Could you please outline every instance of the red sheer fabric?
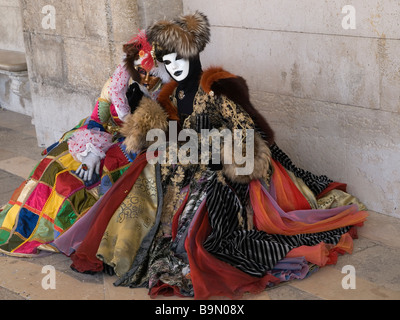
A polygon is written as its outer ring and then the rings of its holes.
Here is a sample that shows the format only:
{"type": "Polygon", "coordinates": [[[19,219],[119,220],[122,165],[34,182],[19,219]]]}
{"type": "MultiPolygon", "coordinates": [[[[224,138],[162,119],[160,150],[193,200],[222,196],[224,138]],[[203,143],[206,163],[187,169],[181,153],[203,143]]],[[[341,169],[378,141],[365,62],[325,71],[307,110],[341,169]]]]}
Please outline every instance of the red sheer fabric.
{"type": "Polygon", "coordinates": [[[101,240],[110,220],[117,209],[121,204],[133,186],[135,182],[147,164],[146,153],[138,156],[129,168],[125,173],[123,178],[119,179],[107,193],[103,197],[100,201],[102,201],[98,209],[99,211],[86,237],[75,253],[71,255],[72,263],[71,267],[80,272],[99,272],[103,270],[103,263],[97,259],[96,254],[101,240]]]}

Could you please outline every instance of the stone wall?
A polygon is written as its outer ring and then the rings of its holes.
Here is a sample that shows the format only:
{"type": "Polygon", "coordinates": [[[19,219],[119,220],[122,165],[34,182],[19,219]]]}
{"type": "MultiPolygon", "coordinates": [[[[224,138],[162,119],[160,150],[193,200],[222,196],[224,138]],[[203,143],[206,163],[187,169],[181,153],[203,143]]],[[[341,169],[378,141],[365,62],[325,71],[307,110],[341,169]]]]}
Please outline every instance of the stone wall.
{"type": "Polygon", "coordinates": [[[400,218],[400,126],[400,3],[394,0],[310,1],[275,0],[266,1],[216,0],[183,0],[185,14],[198,9],[208,15],[212,26],[212,40],[202,56],[203,66],[222,65],[227,69],[247,79],[253,103],[266,117],[276,132],[278,145],[289,154],[296,164],[317,174],[325,174],[337,181],[348,183],[348,190],[366,203],[369,209],[400,218]],[[351,5],[355,11],[348,11],[345,5],[351,5]]]}
{"type": "Polygon", "coordinates": [[[23,30],[26,49],[31,86],[35,122],[39,144],[44,146],[51,144],[61,137],[62,133],[76,125],[78,121],[91,114],[95,101],[101,90],[102,86],[120,60],[121,52],[120,47],[138,28],[135,8],[128,5],[131,1],[92,1],[68,0],[64,1],[46,0],[31,1],[27,0],[20,0],[23,19],[23,30]],[[122,15],[117,14],[121,2],[126,2],[127,7],[126,14],[122,15]],[[45,6],[52,6],[54,12],[44,10],[45,6]],[[48,19],[53,19],[54,25],[48,24],[48,19]]]}
{"type": "Polygon", "coordinates": [[[147,8],[153,9],[152,4],[158,4],[159,0],[62,0],[20,0],[23,25],[23,36],[26,49],[33,105],[33,112],[39,145],[47,146],[59,139],[64,132],[72,128],[82,119],[90,115],[92,111],[96,100],[104,84],[115,68],[122,61],[122,45],[131,39],[134,34],[141,28],[145,27],[144,22],[169,15],[174,16],[182,12],[182,1],[173,0],[168,8],[156,11],[143,12],[147,8]]]}
{"type": "Polygon", "coordinates": [[[0,0],[0,10],[1,14],[0,25],[0,49],[7,50],[22,52],[25,52],[23,36],[22,29],[22,22],[20,9],[18,0],[0,0]]]}
{"type": "Polygon", "coordinates": [[[1,14],[0,27],[0,62],[2,66],[0,69],[0,107],[30,116],[33,115],[28,74],[24,57],[25,49],[22,28],[22,21],[21,12],[18,0],[0,0],[0,10],[1,14]],[[15,66],[10,67],[10,59],[19,66],[17,71],[15,66]]]}

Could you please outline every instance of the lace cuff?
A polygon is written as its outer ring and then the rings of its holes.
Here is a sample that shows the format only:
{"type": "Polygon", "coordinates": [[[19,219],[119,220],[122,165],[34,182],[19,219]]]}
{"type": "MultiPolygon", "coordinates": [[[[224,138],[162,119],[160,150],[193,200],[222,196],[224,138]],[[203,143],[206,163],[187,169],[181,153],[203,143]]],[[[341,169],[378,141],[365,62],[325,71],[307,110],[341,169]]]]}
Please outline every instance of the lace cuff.
{"type": "Polygon", "coordinates": [[[86,129],[77,131],[68,141],[69,150],[70,154],[74,157],[74,159],[80,162],[83,162],[83,158],[87,156],[90,152],[98,156],[102,159],[104,159],[107,151],[112,145],[112,135],[106,132],[103,132],[96,128],[93,129],[86,129]]]}

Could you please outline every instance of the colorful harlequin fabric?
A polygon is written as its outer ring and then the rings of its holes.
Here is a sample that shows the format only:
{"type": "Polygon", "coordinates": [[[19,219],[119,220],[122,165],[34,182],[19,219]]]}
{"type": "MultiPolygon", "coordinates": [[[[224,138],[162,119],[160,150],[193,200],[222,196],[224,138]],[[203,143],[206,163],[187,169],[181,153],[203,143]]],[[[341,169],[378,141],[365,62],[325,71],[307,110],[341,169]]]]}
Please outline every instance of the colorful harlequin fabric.
{"type": "MultiPolygon", "coordinates": [[[[110,78],[105,84],[90,117],[83,119],[72,129],[64,134],[59,141],[55,143],[43,152],[44,157],[33,170],[30,176],[14,193],[11,199],[0,213],[0,251],[14,255],[33,255],[38,253],[38,249],[57,250],[54,246],[47,245],[64,233],[87,213],[92,206],[106,193],[125,172],[129,167],[136,155],[128,155],[122,143],[123,139],[119,133],[123,120],[119,117],[119,113],[111,96],[116,94],[110,86],[115,78],[110,78]],[[74,174],[79,167],[83,158],[89,152],[93,152],[102,158],[102,169],[99,176],[93,177],[92,181],[84,181],[74,174]]],[[[125,94],[130,77],[122,79],[125,85],[116,87],[124,91],[117,94],[125,94]]],[[[117,70],[121,70],[125,64],[121,64],[117,70]]]]}
{"type": "Polygon", "coordinates": [[[101,179],[91,185],[86,183],[74,174],[80,164],[72,156],[68,150],[67,142],[63,141],[53,148],[34,170],[29,178],[16,190],[8,203],[0,213],[0,250],[5,253],[19,255],[30,255],[37,254],[40,247],[53,241],[65,232],[77,221],[86,214],[96,202],[123,174],[128,168],[132,160],[125,152],[120,142],[115,144],[110,148],[104,161],[101,179]]]}

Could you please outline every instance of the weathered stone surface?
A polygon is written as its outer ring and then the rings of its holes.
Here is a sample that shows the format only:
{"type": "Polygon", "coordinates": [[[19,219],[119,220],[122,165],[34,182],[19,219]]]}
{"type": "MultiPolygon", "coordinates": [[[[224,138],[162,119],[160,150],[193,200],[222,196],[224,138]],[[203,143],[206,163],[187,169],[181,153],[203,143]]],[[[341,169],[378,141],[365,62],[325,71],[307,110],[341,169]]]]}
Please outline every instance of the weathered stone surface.
{"type": "Polygon", "coordinates": [[[129,41],[139,28],[138,9],[136,1],[126,0],[110,0],[109,3],[110,3],[109,8],[105,8],[110,16],[112,31],[112,37],[113,41],[118,42],[125,42],[129,41]]]}
{"type": "Polygon", "coordinates": [[[107,18],[106,3],[105,1],[82,1],[82,9],[84,13],[85,27],[85,34],[86,38],[95,39],[101,39],[105,40],[109,39],[107,18]]]}
{"type": "Polygon", "coordinates": [[[353,255],[349,255],[341,256],[336,266],[335,267],[340,270],[347,265],[353,265],[355,268],[357,276],[369,281],[380,287],[383,283],[385,288],[393,291],[400,292],[400,275],[398,271],[398,265],[400,262],[400,256],[396,254],[398,249],[380,245],[369,240],[363,239],[355,241],[355,251],[353,255]]]}
{"type": "Polygon", "coordinates": [[[196,0],[183,0],[184,12],[191,12],[198,10],[205,12],[214,26],[254,29],[321,34],[332,34],[342,36],[369,37],[399,39],[400,35],[399,20],[400,6],[397,0],[374,0],[366,1],[362,0],[342,1],[335,0],[331,1],[299,1],[295,3],[291,0],[253,1],[245,3],[241,0],[218,1],[212,0],[204,0],[200,3],[196,0]],[[356,15],[356,29],[343,30],[342,23],[348,12],[342,13],[342,9],[347,5],[354,7],[356,15]]]}
{"type": "MultiPolygon", "coordinates": [[[[40,0],[34,1],[20,0],[20,4],[23,22],[23,30],[29,32],[39,32],[43,34],[56,35],[61,35],[63,31],[63,24],[61,23],[65,17],[63,17],[63,2],[55,0],[40,0]],[[55,28],[44,28],[42,23],[45,17],[49,15],[49,12],[44,10],[45,6],[50,6],[54,7],[55,11],[55,16],[53,17],[55,20],[55,28]]],[[[69,14],[73,14],[71,11],[69,14]]]]}
{"type": "Polygon", "coordinates": [[[212,42],[203,56],[204,62],[209,65],[217,63],[222,64],[234,72],[243,75],[247,80],[251,89],[256,90],[294,96],[298,97],[370,108],[379,108],[380,102],[379,85],[380,87],[379,70],[376,55],[378,55],[378,40],[365,38],[354,39],[347,37],[340,37],[327,35],[265,31],[228,28],[212,28],[212,42]]]}
{"type": "Polygon", "coordinates": [[[34,109],[36,130],[38,140],[43,147],[47,147],[60,139],[65,132],[77,125],[80,120],[87,117],[92,113],[98,93],[91,94],[87,92],[80,92],[72,91],[66,88],[35,84],[32,88],[32,98],[35,102],[34,107],[39,109],[34,109]]]}
{"type": "Polygon", "coordinates": [[[105,82],[112,73],[114,68],[108,45],[103,42],[87,40],[83,41],[71,38],[65,38],[65,51],[67,70],[67,82],[75,88],[92,88],[98,92],[100,92],[105,82]]]}
{"type": "Polygon", "coordinates": [[[58,83],[63,85],[65,76],[65,70],[64,45],[63,40],[60,36],[32,33],[25,33],[25,37],[27,52],[28,50],[27,58],[29,73],[31,81],[36,82],[58,83]]]}
{"type": "Polygon", "coordinates": [[[138,0],[139,15],[140,27],[145,28],[149,26],[156,21],[162,19],[171,19],[176,17],[183,12],[183,0],[171,0],[167,1],[161,0],[138,0]]]}
{"type": "Polygon", "coordinates": [[[390,40],[382,39],[378,41],[378,60],[380,71],[380,87],[381,109],[390,112],[400,113],[400,54],[399,56],[400,48],[400,40],[390,40]]]}
{"type": "Polygon", "coordinates": [[[0,71],[0,106],[5,109],[31,116],[33,115],[32,103],[31,99],[30,90],[30,85],[27,72],[11,73],[13,72],[0,71]]]}
{"type": "Polygon", "coordinates": [[[24,52],[24,43],[22,31],[22,21],[20,9],[18,0],[0,0],[0,12],[2,13],[2,17],[0,20],[0,49],[17,51],[24,52]]]}

